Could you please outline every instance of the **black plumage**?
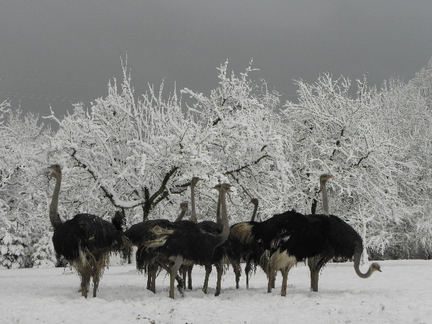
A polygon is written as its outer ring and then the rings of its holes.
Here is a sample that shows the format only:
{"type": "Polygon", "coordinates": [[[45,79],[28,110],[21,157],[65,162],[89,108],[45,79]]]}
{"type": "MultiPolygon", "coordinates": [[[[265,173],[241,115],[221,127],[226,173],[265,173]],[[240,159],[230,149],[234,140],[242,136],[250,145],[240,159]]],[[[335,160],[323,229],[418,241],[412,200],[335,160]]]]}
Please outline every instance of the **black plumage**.
{"type": "Polygon", "coordinates": [[[124,222],[124,216],[116,214],[111,223],[91,214],[79,214],[70,220],[63,222],[60,218],[58,212],[58,201],[62,175],[60,166],[56,164],[48,168],[51,172],[51,176],[55,178],[56,182],[52,199],[50,206],[50,219],[51,223],[54,228],[53,243],[57,255],[65,258],[77,271],[81,278],[81,288],[82,296],[87,297],[89,287],[90,279],[93,278],[93,297],[96,297],[100,279],[106,266],[108,266],[110,253],[113,252],[123,250],[124,253],[128,253],[129,244],[122,231],[122,226],[124,222]]]}
{"type": "MultiPolygon", "coordinates": [[[[236,288],[239,289],[239,282],[241,274],[241,267],[240,267],[242,247],[238,238],[232,234],[230,229],[230,233],[226,241],[215,249],[213,256],[210,263],[205,265],[206,272],[203,287],[203,291],[207,294],[208,283],[213,264],[216,268],[217,272],[217,279],[215,296],[219,295],[221,291],[221,287],[222,277],[225,271],[225,267],[231,265],[235,274],[236,288]]],[[[204,221],[199,223],[198,222],[198,227],[203,231],[214,234],[219,234],[222,232],[223,226],[211,221],[204,221]]]]}
{"type": "Polygon", "coordinates": [[[225,194],[229,191],[230,185],[223,184],[216,187],[220,192],[221,198],[223,225],[223,229],[221,233],[216,235],[202,231],[194,222],[183,221],[175,224],[175,228],[171,229],[165,229],[157,226],[152,229],[153,236],[149,240],[145,242],[143,248],[149,253],[153,253],[157,262],[166,264],[170,260],[170,264],[166,266],[170,274],[170,297],[174,299],[174,282],[178,276],[177,272],[182,264],[199,264],[204,265],[211,263],[215,249],[226,241],[230,232],[226,211],[225,194]]]}
{"type": "Polygon", "coordinates": [[[55,252],[59,255],[65,257],[68,261],[73,262],[79,258],[81,253],[88,251],[92,254],[104,253],[107,251],[118,251],[123,245],[123,233],[115,228],[114,225],[104,220],[97,216],[90,214],[78,214],[73,218],[65,222],[55,229],[53,237],[53,241],[55,252]]]}
{"type": "Polygon", "coordinates": [[[328,180],[334,177],[330,174],[321,174],[319,180],[321,193],[322,195],[322,205],[324,215],[309,215],[310,218],[317,217],[320,219],[327,216],[329,224],[329,241],[327,245],[322,247],[322,252],[314,257],[308,258],[308,265],[310,269],[311,285],[311,291],[318,291],[319,272],[325,264],[333,258],[354,259],[354,268],[358,276],[362,278],[367,278],[375,271],[381,271],[379,263],[372,263],[366,273],[361,273],[359,266],[360,260],[363,250],[363,244],[362,239],[354,229],[348,224],[338,217],[329,214],[329,205],[326,185],[328,180]]]}
{"type": "Polygon", "coordinates": [[[212,261],[215,247],[220,241],[219,234],[211,234],[202,230],[195,224],[189,221],[183,221],[179,223],[172,223],[169,228],[164,228],[157,226],[152,229],[153,234],[149,238],[149,242],[145,242],[146,248],[152,248],[152,241],[156,240],[161,241],[162,239],[165,243],[157,247],[155,247],[154,252],[160,255],[165,255],[174,256],[181,255],[186,260],[193,260],[195,264],[204,265],[212,261]]]}
{"type": "Polygon", "coordinates": [[[156,219],[154,220],[149,220],[135,224],[125,231],[125,236],[128,237],[131,242],[134,246],[138,246],[142,243],[148,238],[150,230],[155,226],[166,227],[170,227],[172,222],[166,219],[156,219]]]}
{"type": "Polygon", "coordinates": [[[254,207],[250,222],[243,222],[235,224],[231,226],[231,236],[235,236],[235,253],[240,255],[240,262],[242,259],[245,263],[246,287],[249,288],[249,280],[251,271],[256,271],[257,266],[261,266],[265,272],[266,270],[266,265],[262,262],[266,259],[262,258],[262,257],[265,252],[265,250],[263,246],[254,240],[250,240],[250,230],[253,225],[257,223],[255,220],[257,214],[259,201],[255,197],[250,201],[254,206],[254,207]]]}
{"type": "MultiPolygon", "coordinates": [[[[363,247],[360,235],[348,224],[335,215],[304,215],[293,210],[277,215],[261,223],[251,222],[240,223],[244,231],[242,235],[244,243],[258,242],[267,252],[266,264],[268,279],[268,293],[272,289],[276,271],[281,271],[283,276],[281,294],[286,296],[286,284],[288,272],[297,262],[313,258],[313,269],[316,274],[329,261],[335,257],[354,258],[354,266],[357,274],[363,278],[369,277],[373,271],[379,271],[379,264],[373,263],[366,274],[362,274],[359,269],[359,262],[363,247]]],[[[310,281],[312,285],[315,279],[317,286],[317,278],[310,281]]]]}
{"type": "Polygon", "coordinates": [[[174,223],[168,220],[166,219],[161,219],[149,220],[132,225],[129,229],[125,231],[125,235],[130,240],[133,245],[138,247],[136,254],[136,265],[138,270],[143,271],[147,273],[147,289],[148,289],[155,293],[156,289],[156,278],[160,265],[154,262],[154,258],[153,255],[142,248],[143,243],[151,238],[153,234],[152,229],[157,226],[160,228],[169,229],[175,228],[173,224],[178,223],[182,220],[188,209],[188,204],[184,201],[180,206],[182,211],[174,223]]]}

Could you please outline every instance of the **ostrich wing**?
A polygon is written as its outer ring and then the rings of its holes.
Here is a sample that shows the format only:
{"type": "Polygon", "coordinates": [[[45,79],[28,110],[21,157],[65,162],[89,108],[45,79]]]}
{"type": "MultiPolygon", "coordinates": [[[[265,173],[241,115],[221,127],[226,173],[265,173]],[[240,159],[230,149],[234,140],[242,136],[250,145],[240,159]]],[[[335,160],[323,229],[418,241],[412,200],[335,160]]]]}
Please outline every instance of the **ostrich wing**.
{"type": "Polygon", "coordinates": [[[79,254],[79,249],[85,250],[93,254],[98,252],[111,251],[116,249],[122,245],[122,236],[121,232],[116,230],[114,226],[109,222],[104,220],[97,216],[89,214],[77,214],[74,218],[63,223],[55,232],[53,238],[56,253],[63,255],[66,259],[71,260],[78,258],[79,254]]]}

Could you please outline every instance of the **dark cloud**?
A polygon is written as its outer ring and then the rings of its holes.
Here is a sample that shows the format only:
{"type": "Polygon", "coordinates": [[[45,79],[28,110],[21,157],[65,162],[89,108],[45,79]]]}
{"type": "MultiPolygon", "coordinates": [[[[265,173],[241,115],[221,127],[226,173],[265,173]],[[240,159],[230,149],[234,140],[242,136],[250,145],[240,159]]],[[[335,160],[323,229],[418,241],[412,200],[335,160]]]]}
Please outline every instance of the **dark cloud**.
{"type": "Polygon", "coordinates": [[[175,81],[178,88],[188,87],[205,93],[217,85],[217,67],[228,58],[230,69],[241,72],[253,56],[255,66],[261,69],[255,76],[266,79],[271,87],[275,87],[289,99],[297,91],[292,80],[301,78],[313,82],[320,73],[328,72],[336,76],[343,75],[352,79],[367,77],[370,83],[378,84],[394,75],[409,80],[432,57],[432,37],[430,19],[432,2],[386,0],[342,1],[319,0],[251,1],[199,1],[195,0],[121,1],[95,0],[77,1],[20,0],[1,2],[0,15],[0,101],[9,98],[20,101],[23,109],[47,114],[50,103],[56,111],[63,111],[76,101],[89,101],[106,94],[106,85],[111,78],[121,76],[120,57],[127,55],[136,91],[143,92],[149,83],[159,85],[164,78],[167,88],[172,89],[175,81]]]}

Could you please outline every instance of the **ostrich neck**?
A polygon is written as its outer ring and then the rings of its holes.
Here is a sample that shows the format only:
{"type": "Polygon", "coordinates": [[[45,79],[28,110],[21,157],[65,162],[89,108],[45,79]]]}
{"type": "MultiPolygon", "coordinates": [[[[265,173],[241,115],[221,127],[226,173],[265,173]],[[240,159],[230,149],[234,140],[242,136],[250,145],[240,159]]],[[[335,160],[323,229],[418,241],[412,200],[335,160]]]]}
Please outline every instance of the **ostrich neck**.
{"type": "Polygon", "coordinates": [[[185,208],[184,210],[182,210],[180,214],[175,221],[176,222],[177,222],[181,221],[184,217],[187,211],[185,208]]]}
{"type": "Polygon", "coordinates": [[[362,273],[360,269],[360,266],[361,252],[356,252],[356,253],[354,256],[354,268],[356,273],[360,278],[364,278],[365,279],[370,277],[374,271],[374,270],[371,265],[366,273],[362,273]]]}
{"type": "Polygon", "coordinates": [[[196,224],[197,223],[197,219],[195,205],[195,192],[194,194],[195,188],[195,184],[191,184],[191,221],[196,224]]]}
{"type": "Polygon", "coordinates": [[[255,203],[253,213],[251,219],[252,222],[256,221],[255,220],[258,208],[258,205],[256,204],[255,203]]]}
{"type": "Polygon", "coordinates": [[[58,202],[61,183],[61,174],[57,174],[56,177],[56,181],[53,194],[52,199],[50,206],[49,215],[51,223],[54,228],[57,228],[62,222],[59,216],[58,211],[58,202]]]}
{"type": "Polygon", "coordinates": [[[221,216],[221,195],[219,195],[217,203],[216,219],[216,223],[219,225],[222,225],[223,227],[223,224],[221,216]]]}
{"type": "Polygon", "coordinates": [[[329,215],[329,211],[328,198],[326,187],[326,183],[325,182],[321,182],[321,187],[322,199],[323,209],[323,213],[328,216],[329,215]]]}
{"type": "Polygon", "coordinates": [[[216,245],[217,246],[222,244],[227,240],[230,233],[230,230],[229,223],[227,215],[226,198],[226,193],[225,191],[222,187],[220,193],[221,206],[221,210],[222,218],[223,228],[222,232],[218,235],[218,241],[216,245]]]}

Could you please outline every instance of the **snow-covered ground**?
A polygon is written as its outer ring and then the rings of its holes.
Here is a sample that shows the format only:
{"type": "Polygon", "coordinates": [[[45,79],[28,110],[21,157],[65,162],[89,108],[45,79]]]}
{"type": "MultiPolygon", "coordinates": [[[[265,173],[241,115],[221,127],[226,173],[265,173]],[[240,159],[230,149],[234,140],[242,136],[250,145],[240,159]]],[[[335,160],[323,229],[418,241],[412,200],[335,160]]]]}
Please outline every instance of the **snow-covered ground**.
{"type": "Polygon", "coordinates": [[[381,262],[383,273],[374,273],[370,279],[361,279],[356,276],[352,263],[327,264],[321,276],[319,293],[309,292],[308,268],[304,264],[300,264],[290,272],[287,297],[280,297],[280,274],[277,279],[276,288],[271,294],[266,293],[266,277],[260,270],[251,278],[251,289],[246,290],[243,275],[240,289],[235,290],[233,272],[229,271],[224,277],[222,294],[218,297],[214,297],[215,269],[211,277],[209,294],[205,295],[201,290],[204,274],[203,268],[194,267],[194,291],[186,291],[182,298],[176,290],[176,300],[168,298],[169,277],[162,273],[157,280],[157,290],[156,295],[146,290],[144,276],[136,272],[134,265],[111,266],[105,273],[101,281],[98,297],[85,299],[78,293],[79,277],[69,269],[56,268],[0,270],[0,323],[206,323],[382,323],[432,323],[432,261],[410,260],[381,262]]]}

